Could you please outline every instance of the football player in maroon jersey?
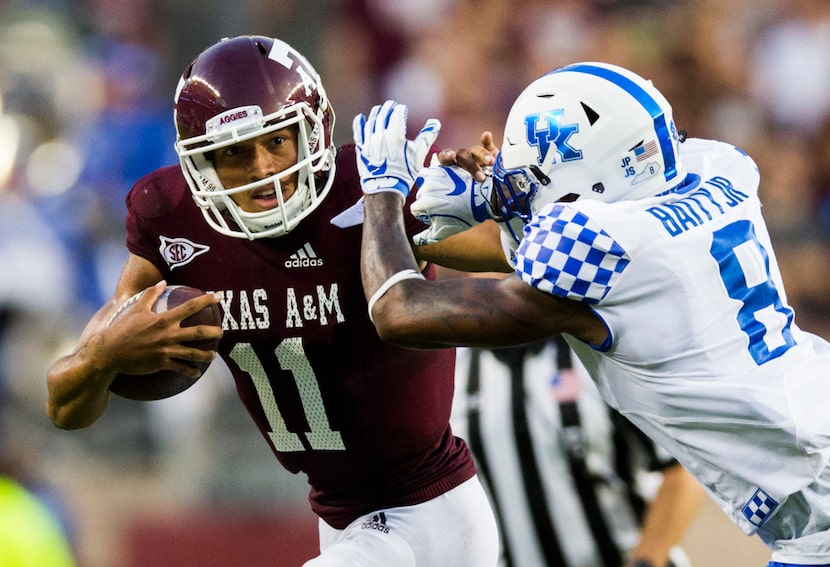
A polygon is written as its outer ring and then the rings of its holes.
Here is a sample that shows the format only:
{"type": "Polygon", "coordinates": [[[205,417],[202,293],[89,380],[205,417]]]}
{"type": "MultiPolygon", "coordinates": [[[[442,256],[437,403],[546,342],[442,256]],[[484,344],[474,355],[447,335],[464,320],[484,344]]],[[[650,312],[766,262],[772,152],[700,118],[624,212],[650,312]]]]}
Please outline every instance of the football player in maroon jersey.
{"type": "MultiPolygon", "coordinates": [[[[187,361],[209,362],[216,353],[189,348],[183,342],[222,336],[218,351],[232,372],[240,398],[282,466],[309,476],[311,508],[319,517],[321,554],[309,566],[387,565],[479,567],[496,564],[498,540],[496,524],[465,442],[454,436],[449,426],[454,367],[454,350],[406,350],[381,342],[369,318],[361,281],[362,191],[354,146],[333,147],[334,113],[316,71],[300,53],[276,38],[245,36],[221,41],[202,52],[183,73],[174,98],[180,165],[159,169],[138,181],[127,197],[127,246],[130,252],[113,297],[88,323],[74,352],[56,361],[49,370],[47,414],[58,427],[72,429],[90,426],[104,413],[110,395],[108,387],[116,373],[145,374],[164,368],[195,376],[187,361]],[[185,284],[210,292],[162,315],[149,309],[167,284],[185,284]],[[219,302],[223,315],[222,327],[179,327],[179,322],[212,302],[219,302]],[[110,326],[105,323],[122,301],[146,289],[137,306],[110,326]]],[[[432,149],[438,125],[427,123],[416,141],[402,147],[409,161],[405,170],[391,172],[409,187],[432,149]]],[[[414,250],[423,261],[445,254],[445,263],[452,266],[452,245],[414,250]]],[[[426,227],[410,217],[407,229],[412,236],[426,227]]],[[[485,268],[507,270],[500,253],[485,268]]],[[[433,278],[433,268],[424,262],[423,275],[433,278]]]]}

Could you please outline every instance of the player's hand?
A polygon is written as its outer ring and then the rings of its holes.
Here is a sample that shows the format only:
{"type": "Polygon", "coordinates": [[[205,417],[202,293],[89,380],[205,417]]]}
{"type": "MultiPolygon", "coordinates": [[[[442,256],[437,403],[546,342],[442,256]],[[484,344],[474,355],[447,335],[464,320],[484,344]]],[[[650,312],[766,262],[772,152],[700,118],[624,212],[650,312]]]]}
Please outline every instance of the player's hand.
{"type": "Polygon", "coordinates": [[[369,194],[386,191],[398,192],[405,200],[414,184],[416,176],[423,167],[427,155],[440,130],[440,122],[436,119],[428,119],[414,140],[407,140],[406,134],[407,107],[390,100],[379,106],[373,107],[367,120],[363,114],[358,114],[353,121],[353,134],[357,152],[357,164],[364,193],[369,194]]]}
{"type": "Polygon", "coordinates": [[[419,187],[416,197],[410,208],[413,215],[422,222],[430,225],[428,229],[413,236],[413,242],[419,246],[436,243],[486,220],[500,218],[492,213],[489,203],[489,198],[492,187],[492,177],[487,175],[482,183],[475,181],[469,172],[458,166],[433,166],[423,169],[416,181],[419,187]]]}
{"type": "Polygon", "coordinates": [[[443,150],[437,154],[437,159],[440,164],[446,166],[456,165],[468,171],[477,182],[484,182],[495,162],[499,149],[494,142],[492,132],[484,131],[481,135],[479,145],[474,145],[471,149],[443,150]]]}
{"type": "Polygon", "coordinates": [[[182,327],[181,322],[210,304],[216,302],[216,298],[209,294],[192,299],[163,313],[154,312],[152,307],[167,286],[160,283],[146,289],[134,306],[128,309],[119,317],[113,319],[100,334],[101,340],[97,343],[95,351],[99,361],[110,370],[132,374],[147,374],[161,370],[173,370],[183,374],[197,376],[191,363],[209,363],[216,356],[214,352],[188,346],[190,342],[221,337],[222,333],[221,327],[205,326],[182,327]]]}

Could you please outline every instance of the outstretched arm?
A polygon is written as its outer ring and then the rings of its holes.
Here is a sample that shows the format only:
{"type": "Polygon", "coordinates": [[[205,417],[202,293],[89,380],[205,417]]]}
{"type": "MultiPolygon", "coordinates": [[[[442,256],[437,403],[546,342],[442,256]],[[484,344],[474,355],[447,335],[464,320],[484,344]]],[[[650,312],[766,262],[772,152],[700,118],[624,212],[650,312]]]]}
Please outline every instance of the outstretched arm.
{"type": "Polygon", "coordinates": [[[416,278],[402,279],[387,287],[398,274],[416,274],[418,267],[405,233],[400,199],[391,194],[366,194],[361,265],[364,289],[376,328],[383,339],[404,346],[422,348],[462,345],[486,347],[510,346],[540,340],[554,333],[567,332],[592,344],[602,344],[608,331],[588,307],[580,303],[559,298],[533,288],[513,274],[503,278],[462,278],[433,282],[416,278]]]}
{"type": "Polygon", "coordinates": [[[513,271],[513,267],[507,260],[500,239],[501,230],[495,221],[486,221],[454,235],[434,243],[414,247],[414,251],[418,260],[425,261],[456,270],[467,272],[497,272],[508,273],[513,271]]]}
{"type": "Polygon", "coordinates": [[[594,344],[601,344],[608,334],[605,326],[586,305],[547,294],[526,284],[514,274],[501,279],[475,278],[428,282],[421,276],[404,228],[401,194],[406,195],[411,183],[399,183],[400,179],[413,174],[408,164],[423,162],[420,148],[428,148],[432,140],[425,144],[424,137],[438,135],[433,123],[428,122],[412,142],[406,139],[406,111],[388,101],[381,107],[374,107],[368,120],[358,114],[353,123],[359,165],[364,164],[361,170],[361,181],[365,195],[361,271],[370,314],[381,337],[390,342],[413,347],[433,347],[460,345],[492,347],[514,345],[541,339],[555,333],[566,332],[594,344]]]}
{"type": "MultiPolygon", "coordinates": [[[[457,270],[472,272],[511,272],[513,268],[506,258],[500,240],[501,229],[495,220],[485,220],[477,224],[455,221],[441,214],[447,211],[430,211],[428,200],[440,207],[443,201],[428,196],[430,187],[418,191],[418,200],[410,207],[416,218],[420,213],[431,226],[413,238],[416,258],[457,270]]],[[[457,166],[471,175],[472,179],[479,184],[487,180],[486,170],[494,165],[498,150],[491,132],[485,130],[480,137],[479,144],[467,149],[443,150],[436,155],[440,166],[457,166]]],[[[422,177],[420,184],[429,184],[426,178],[422,177]]]]}
{"type": "MultiPolygon", "coordinates": [[[[500,216],[493,213],[489,202],[492,180],[490,173],[498,155],[498,148],[494,142],[492,133],[486,131],[481,134],[480,143],[470,149],[444,150],[437,155],[431,167],[422,169],[417,180],[418,186],[417,197],[410,207],[412,214],[430,227],[413,237],[414,244],[424,246],[438,243],[483,223],[491,224],[500,216]]],[[[490,270],[497,271],[498,267],[490,270]]]]}

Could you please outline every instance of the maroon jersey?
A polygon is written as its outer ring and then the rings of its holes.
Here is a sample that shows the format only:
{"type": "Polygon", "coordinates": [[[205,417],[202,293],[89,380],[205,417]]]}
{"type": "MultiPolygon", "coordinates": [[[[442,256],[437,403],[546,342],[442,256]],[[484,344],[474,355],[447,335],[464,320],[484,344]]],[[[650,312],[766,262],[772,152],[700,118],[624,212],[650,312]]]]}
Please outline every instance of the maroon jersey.
{"type": "MultiPolygon", "coordinates": [[[[346,145],[338,153],[335,184],[318,208],[288,235],[251,241],[224,236],[211,229],[203,218],[178,167],[163,168],[139,180],[127,197],[127,246],[131,252],[152,262],[170,284],[184,284],[220,294],[224,334],[218,350],[233,374],[239,396],[284,468],[309,475],[311,509],[335,528],[343,528],[359,515],[381,508],[421,503],[454,487],[474,475],[474,465],[466,444],[450,432],[449,420],[454,378],[454,350],[406,350],[381,342],[368,316],[359,269],[361,225],[340,229],[330,221],[362,196],[352,145],[346,145]]],[[[413,218],[407,227],[411,235],[424,228],[413,218]]]]}

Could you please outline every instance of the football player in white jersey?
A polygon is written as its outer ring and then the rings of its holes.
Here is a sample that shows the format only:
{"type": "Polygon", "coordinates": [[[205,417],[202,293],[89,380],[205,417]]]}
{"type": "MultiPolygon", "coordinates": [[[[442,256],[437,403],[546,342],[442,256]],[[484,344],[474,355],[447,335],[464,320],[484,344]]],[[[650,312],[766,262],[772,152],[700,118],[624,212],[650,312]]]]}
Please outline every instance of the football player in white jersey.
{"type": "Polygon", "coordinates": [[[457,348],[455,392],[451,420],[454,433],[465,440],[475,454],[478,473],[489,494],[502,532],[502,567],[537,567],[551,564],[560,567],[690,567],[689,559],[678,545],[704,497],[702,489],[681,465],[627,420],[603,402],[595,386],[560,334],[547,340],[518,347],[494,349],[457,348]]]}
{"type": "Polygon", "coordinates": [[[435,226],[422,238],[439,240],[464,227],[492,218],[500,219],[507,251],[514,254],[515,273],[503,279],[471,278],[433,282],[421,280],[404,230],[401,195],[376,189],[399,184],[385,173],[387,162],[405,160],[407,141],[398,122],[402,113],[374,112],[369,118],[355,117],[354,129],[365,192],[362,275],[371,316],[382,338],[399,345],[420,348],[460,345],[493,347],[523,344],[561,332],[598,385],[604,399],[667,450],[691,472],[722,509],[746,534],[757,534],[772,550],[770,566],[830,565],[830,410],[830,343],[799,328],[787,300],[758,197],[759,171],[752,158],[726,142],[686,138],[675,129],[670,105],[652,83],[626,69],[602,63],[579,63],[554,70],[533,82],[518,97],[508,117],[492,177],[481,182],[457,168],[435,166],[421,171],[419,198],[411,210],[435,226]]]}

